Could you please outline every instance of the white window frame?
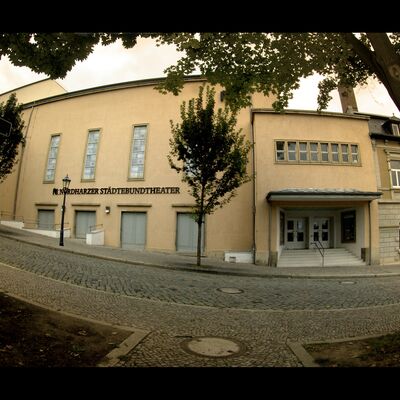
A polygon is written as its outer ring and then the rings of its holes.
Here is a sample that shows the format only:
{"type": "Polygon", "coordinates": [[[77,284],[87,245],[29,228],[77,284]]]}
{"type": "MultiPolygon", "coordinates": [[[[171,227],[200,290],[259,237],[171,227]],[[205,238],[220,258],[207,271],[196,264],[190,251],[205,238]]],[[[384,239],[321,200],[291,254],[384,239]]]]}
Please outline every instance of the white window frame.
{"type": "Polygon", "coordinates": [[[392,187],[393,188],[400,189],[400,168],[392,168],[392,161],[396,161],[400,163],[400,159],[391,159],[390,162],[390,176],[392,187]],[[397,182],[394,182],[393,177],[393,173],[395,173],[396,179],[397,182]]]}
{"type": "Polygon", "coordinates": [[[97,159],[101,133],[101,129],[92,129],[88,131],[86,148],[83,166],[82,177],[82,181],[94,181],[96,173],[97,159]],[[93,133],[98,133],[98,137],[97,141],[90,140],[93,133]],[[90,175],[86,175],[86,170],[88,169],[92,170],[92,173],[90,175]],[[90,149],[90,154],[89,152],[90,149]]]}
{"type": "Polygon", "coordinates": [[[48,153],[45,172],[44,177],[44,182],[51,183],[53,183],[55,179],[55,175],[57,163],[58,153],[60,143],[61,139],[61,134],[54,134],[52,135],[51,135],[48,153]],[[50,160],[54,160],[54,168],[49,168],[50,166],[50,160]],[[53,143],[56,138],[58,138],[58,141],[56,146],[53,145],[53,143]],[[55,155],[51,158],[52,149],[55,149],[55,155]],[[49,177],[49,171],[53,171],[51,177],[49,177]]]}
{"type": "Polygon", "coordinates": [[[129,180],[144,180],[145,169],[146,153],[148,133],[148,124],[135,124],[133,127],[132,136],[132,140],[130,157],[128,177],[129,180]],[[135,137],[135,131],[139,128],[145,128],[145,133],[143,138],[135,137]],[[134,148],[140,144],[139,141],[144,141],[141,144],[144,148],[139,150],[134,148]],[[133,168],[138,168],[138,172],[133,172],[133,168]],[[139,159],[143,162],[135,162],[135,158],[137,160],[139,159]]]}

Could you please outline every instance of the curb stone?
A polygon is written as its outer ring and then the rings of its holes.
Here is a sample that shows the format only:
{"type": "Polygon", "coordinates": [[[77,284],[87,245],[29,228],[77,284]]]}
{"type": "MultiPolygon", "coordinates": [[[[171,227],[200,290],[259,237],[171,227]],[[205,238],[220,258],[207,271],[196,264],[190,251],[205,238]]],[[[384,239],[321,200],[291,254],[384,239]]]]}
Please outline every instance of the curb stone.
{"type": "Polygon", "coordinates": [[[105,356],[103,360],[96,366],[99,367],[112,367],[116,365],[121,362],[121,357],[125,356],[137,346],[151,331],[147,331],[143,330],[135,329],[134,333],[133,333],[105,356]]]}
{"type": "Polygon", "coordinates": [[[305,349],[299,342],[289,342],[288,340],[287,344],[288,346],[295,355],[303,365],[305,367],[319,367],[321,366],[316,363],[315,363],[314,359],[305,349]]]}

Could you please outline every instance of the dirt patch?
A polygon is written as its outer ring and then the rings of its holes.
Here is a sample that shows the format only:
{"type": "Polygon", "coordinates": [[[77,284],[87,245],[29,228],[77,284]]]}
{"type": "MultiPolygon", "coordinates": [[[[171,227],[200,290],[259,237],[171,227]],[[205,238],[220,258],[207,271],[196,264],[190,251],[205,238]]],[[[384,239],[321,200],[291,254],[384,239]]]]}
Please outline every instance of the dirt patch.
{"type": "Polygon", "coordinates": [[[94,323],[77,318],[67,316],[63,314],[24,302],[0,292],[0,367],[94,367],[113,349],[129,336],[132,332],[105,325],[94,323]]]}
{"type": "Polygon", "coordinates": [[[366,339],[341,342],[317,344],[308,344],[303,346],[309,354],[313,357],[315,362],[321,366],[326,367],[400,367],[400,333],[395,333],[366,339]]]}

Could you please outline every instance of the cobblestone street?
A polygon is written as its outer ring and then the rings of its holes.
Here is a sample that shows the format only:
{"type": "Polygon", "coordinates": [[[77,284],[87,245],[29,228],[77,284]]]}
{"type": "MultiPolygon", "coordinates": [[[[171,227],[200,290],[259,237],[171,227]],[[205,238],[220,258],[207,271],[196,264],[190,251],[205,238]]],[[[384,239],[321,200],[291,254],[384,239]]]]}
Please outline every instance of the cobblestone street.
{"type": "Polygon", "coordinates": [[[400,328],[400,276],[353,277],[319,278],[265,276],[261,277],[214,274],[130,264],[80,255],[50,247],[41,247],[2,236],[0,243],[0,289],[46,306],[97,320],[144,330],[150,333],[124,359],[119,366],[227,366],[300,367],[302,363],[291,350],[287,343],[386,333],[400,328]],[[236,355],[224,358],[208,357],[192,354],[181,346],[184,340],[203,336],[228,338],[241,344],[244,350],[236,355]]]}

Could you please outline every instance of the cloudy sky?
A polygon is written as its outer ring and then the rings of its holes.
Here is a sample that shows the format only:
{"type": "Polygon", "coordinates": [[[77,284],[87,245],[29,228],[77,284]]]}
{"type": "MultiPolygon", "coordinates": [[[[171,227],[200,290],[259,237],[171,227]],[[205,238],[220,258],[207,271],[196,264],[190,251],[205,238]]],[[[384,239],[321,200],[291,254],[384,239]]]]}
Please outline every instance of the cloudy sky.
{"type": "MultiPolygon", "coordinates": [[[[121,82],[165,76],[164,70],[179,59],[179,55],[173,46],[156,47],[152,39],[139,38],[137,45],[131,49],[124,49],[120,41],[108,46],[97,46],[93,52],[85,61],[77,63],[64,79],[56,80],[69,92],[82,89],[121,82]]],[[[354,89],[359,111],[363,112],[390,116],[394,114],[400,118],[400,113],[382,85],[371,81],[367,87],[354,89]]],[[[33,73],[29,68],[13,66],[4,56],[0,61],[0,93],[46,78],[46,75],[33,73]]],[[[317,76],[302,81],[301,87],[295,94],[289,104],[289,108],[296,109],[317,110],[317,85],[319,80],[317,76]]],[[[342,112],[337,92],[332,92],[333,99],[330,103],[327,111],[342,112]]]]}

